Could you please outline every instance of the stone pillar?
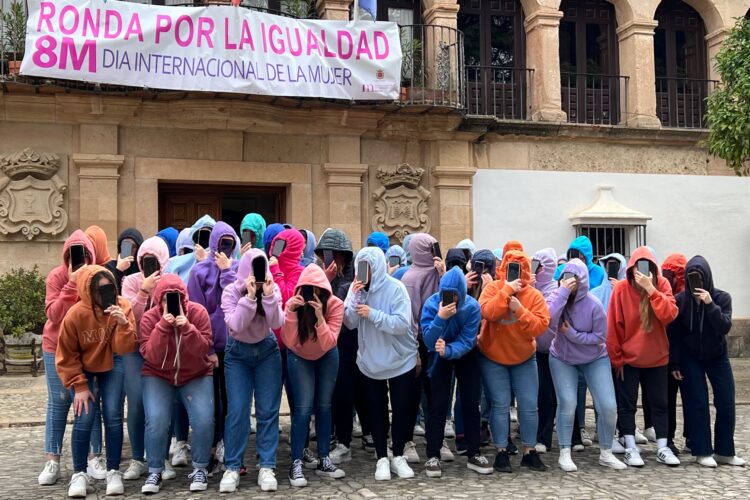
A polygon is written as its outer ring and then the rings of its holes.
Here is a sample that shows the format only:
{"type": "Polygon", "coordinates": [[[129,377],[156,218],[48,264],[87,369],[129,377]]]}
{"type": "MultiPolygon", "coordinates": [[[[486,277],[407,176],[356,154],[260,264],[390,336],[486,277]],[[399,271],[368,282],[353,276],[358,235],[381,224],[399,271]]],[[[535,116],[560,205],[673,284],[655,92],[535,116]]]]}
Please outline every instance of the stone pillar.
{"type": "Polygon", "coordinates": [[[446,249],[453,247],[460,241],[473,234],[473,214],[472,181],[477,169],[470,165],[454,166],[441,166],[432,167],[433,185],[437,192],[439,228],[435,235],[446,249]]]}
{"type": "MultiPolygon", "coordinates": [[[[707,43],[707,51],[708,79],[720,81],[721,77],[715,66],[717,56],[729,34],[729,30],[726,28],[722,28],[707,35],[706,35],[705,39],[707,43]]],[[[713,85],[709,85],[709,93],[712,93],[714,89],[713,85]]]]}
{"type": "Polygon", "coordinates": [[[619,48],[620,74],[629,77],[627,93],[622,92],[621,107],[624,111],[621,115],[621,122],[633,127],[646,128],[661,128],[661,123],[656,113],[656,93],[654,47],[654,30],[658,24],[655,20],[638,19],[627,23],[617,29],[619,48]],[[627,96],[627,106],[625,106],[625,96],[627,96]]]}
{"type": "Polygon", "coordinates": [[[559,26],[563,13],[558,10],[543,8],[529,15],[525,20],[524,25],[527,38],[527,57],[526,66],[534,70],[529,96],[531,119],[535,121],[562,122],[567,121],[567,114],[562,110],[561,95],[561,85],[559,51],[559,26]]]}
{"type": "Polygon", "coordinates": [[[328,141],[328,162],[321,167],[326,178],[326,185],[328,189],[329,213],[329,226],[335,226],[345,232],[351,239],[355,249],[361,247],[363,230],[362,226],[363,214],[363,206],[366,215],[368,204],[363,202],[362,190],[363,184],[363,176],[368,172],[368,165],[360,164],[360,136],[329,136],[328,141]]]}
{"type": "Polygon", "coordinates": [[[98,225],[105,231],[109,238],[117,238],[118,232],[118,190],[119,168],[123,165],[125,157],[120,155],[98,154],[75,154],[70,158],[78,171],[80,206],[79,224],[82,229],[94,224],[98,225]]]}
{"type": "Polygon", "coordinates": [[[350,7],[352,3],[352,0],[317,0],[316,4],[316,8],[320,19],[329,20],[341,20],[346,21],[350,20],[350,7]]]}
{"type": "MultiPolygon", "coordinates": [[[[460,7],[455,0],[426,0],[424,4],[423,17],[424,28],[420,28],[422,33],[413,33],[413,36],[421,38],[422,42],[423,63],[426,74],[426,87],[440,91],[435,97],[439,101],[460,102],[460,91],[459,84],[462,76],[460,72],[464,69],[459,65],[462,55],[458,53],[462,47],[459,43],[459,34],[457,30],[457,15],[460,7]]],[[[422,84],[419,82],[414,82],[415,86],[422,84]]],[[[416,19],[415,24],[420,22],[416,19]]]]}
{"type": "MultiPolygon", "coordinates": [[[[442,26],[457,29],[457,17],[460,7],[455,0],[423,0],[424,7],[422,16],[424,25],[442,26]]],[[[415,20],[415,24],[418,24],[418,20],[415,20]]]]}

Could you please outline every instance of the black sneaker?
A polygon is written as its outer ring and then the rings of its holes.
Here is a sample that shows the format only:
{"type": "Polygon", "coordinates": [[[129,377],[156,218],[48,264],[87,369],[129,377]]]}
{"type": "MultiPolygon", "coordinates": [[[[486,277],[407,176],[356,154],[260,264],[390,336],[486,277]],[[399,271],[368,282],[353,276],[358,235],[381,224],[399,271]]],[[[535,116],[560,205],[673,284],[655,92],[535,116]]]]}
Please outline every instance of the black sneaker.
{"type": "Polygon", "coordinates": [[[362,438],[362,445],[364,449],[373,449],[375,448],[374,441],[371,435],[364,435],[362,438]]]}
{"type": "Polygon", "coordinates": [[[294,460],[290,467],[289,474],[289,482],[292,487],[303,487],[307,486],[307,481],[304,475],[303,468],[303,464],[302,460],[298,459],[294,460]]]}
{"type": "Polygon", "coordinates": [[[162,482],[162,478],[161,474],[156,473],[152,473],[148,475],[145,483],[142,488],[142,494],[154,494],[159,493],[162,482]]]}
{"type": "Polygon", "coordinates": [[[508,438],[507,451],[509,455],[518,455],[519,451],[518,447],[514,444],[510,436],[508,438]]]}
{"type": "Polygon", "coordinates": [[[309,469],[317,469],[319,461],[309,448],[305,448],[303,451],[303,456],[302,460],[304,468],[309,469]]]}
{"type": "Polygon", "coordinates": [[[512,468],[510,463],[509,456],[507,450],[497,452],[493,466],[494,470],[505,473],[512,473],[512,468]]]}
{"type": "Polygon", "coordinates": [[[492,473],[493,469],[486,457],[480,455],[476,455],[469,458],[467,462],[467,467],[472,470],[480,474],[486,475],[492,473]]]}
{"type": "Polygon", "coordinates": [[[195,468],[192,473],[187,477],[192,480],[190,487],[190,492],[200,491],[204,491],[207,489],[208,481],[208,474],[206,469],[199,468],[195,468]]]}
{"type": "Polygon", "coordinates": [[[456,453],[461,456],[465,456],[468,452],[468,450],[465,438],[463,435],[457,435],[455,442],[456,453]]]}
{"type": "Polygon", "coordinates": [[[318,459],[318,463],[316,471],[316,475],[333,479],[339,479],[345,477],[345,471],[339,468],[332,462],[328,456],[318,459]]]}
{"type": "Polygon", "coordinates": [[[540,457],[535,450],[531,450],[528,454],[524,455],[521,461],[521,466],[529,468],[533,471],[540,472],[546,471],[546,467],[542,462],[540,457]]]}
{"type": "Polygon", "coordinates": [[[442,469],[440,460],[436,457],[432,457],[426,462],[425,467],[425,473],[428,478],[440,478],[442,475],[442,469]]]}

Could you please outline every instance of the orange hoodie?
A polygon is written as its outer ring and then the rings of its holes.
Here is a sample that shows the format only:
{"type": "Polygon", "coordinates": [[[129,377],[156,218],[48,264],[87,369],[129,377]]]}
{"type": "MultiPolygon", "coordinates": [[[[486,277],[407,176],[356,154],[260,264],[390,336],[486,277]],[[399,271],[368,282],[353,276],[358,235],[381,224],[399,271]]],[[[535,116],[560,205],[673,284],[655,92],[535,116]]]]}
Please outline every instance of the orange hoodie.
{"type": "Polygon", "coordinates": [[[478,340],[478,347],[483,354],[495,362],[505,365],[516,365],[527,361],[536,351],[535,337],[542,335],[548,328],[550,316],[544,296],[530,284],[531,274],[530,258],[521,251],[511,250],[503,256],[502,267],[504,277],[509,262],[521,263],[521,274],[522,288],[515,296],[521,303],[522,307],[514,313],[510,311],[509,302],[513,294],[512,288],[503,280],[494,281],[484,289],[479,300],[483,322],[481,333],[478,340]]]}
{"type": "Polygon", "coordinates": [[[95,249],[96,257],[96,264],[103,266],[110,262],[111,259],[108,247],[108,243],[106,234],[103,229],[96,225],[92,225],[85,230],[85,234],[89,237],[95,249]]]}
{"type": "Polygon", "coordinates": [[[63,384],[66,388],[74,387],[76,392],[82,392],[88,389],[86,373],[100,373],[112,370],[114,352],[121,355],[134,351],[136,347],[135,319],[128,301],[118,296],[118,303],[128,319],[128,324],[120,326],[112,317],[103,314],[99,308],[93,305],[93,299],[90,293],[91,282],[95,275],[101,272],[108,273],[114,284],[114,278],[109,271],[100,266],[93,265],[80,270],[76,283],[80,301],[71,308],[63,320],[56,351],[56,368],[63,384]]]}
{"type": "Polygon", "coordinates": [[[678,314],[678,309],[668,280],[662,276],[650,250],[646,247],[640,247],[631,256],[627,271],[627,279],[618,282],[613,290],[609,305],[607,347],[612,366],[617,369],[626,364],[638,368],[649,368],[667,365],[669,358],[669,345],[665,327],[674,320],[678,314]],[[642,259],[648,260],[651,264],[652,272],[656,272],[658,279],[655,292],[650,296],[650,303],[654,313],[651,332],[646,332],[642,329],[639,310],[640,294],[632,282],[636,262],[642,259]]]}

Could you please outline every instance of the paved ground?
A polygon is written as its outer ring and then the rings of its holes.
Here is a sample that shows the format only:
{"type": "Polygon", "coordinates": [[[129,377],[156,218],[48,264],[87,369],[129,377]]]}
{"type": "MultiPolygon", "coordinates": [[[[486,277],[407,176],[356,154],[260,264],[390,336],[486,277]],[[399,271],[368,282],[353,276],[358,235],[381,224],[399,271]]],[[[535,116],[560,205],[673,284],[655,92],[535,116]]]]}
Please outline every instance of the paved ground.
{"type": "MultiPolygon", "coordinates": [[[[384,483],[374,481],[374,459],[362,449],[354,450],[354,460],[344,466],[348,478],[336,481],[322,480],[308,473],[309,487],[301,490],[289,488],[286,478],[289,450],[284,433],[279,453],[279,491],[273,495],[261,493],[255,482],[257,476],[253,470],[242,480],[239,492],[226,498],[310,497],[323,498],[399,498],[403,499],[442,498],[557,498],[584,499],[591,498],[614,499],[709,498],[713,497],[750,498],[750,469],[723,467],[713,470],[699,468],[691,458],[685,456],[681,467],[672,469],[656,464],[654,445],[645,446],[644,458],[647,463],[645,469],[617,472],[597,466],[598,449],[594,447],[574,456],[580,472],[566,475],[556,467],[556,453],[543,457],[550,468],[547,473],[534,473],[522,470],[506,475],[479,476],[465,468],[465,459],[444,466],[444,478],[430,481],[424,476],[421,466],[415,466],[416,478],[411,480],[394,480],[384,483]]],[[[28,376],[0,376],[0,485],[0,500],[27,498],[66,498],[66,480],[71,476],[72,465],[69,450],[64,457],[63,481],[52,487],[39,487],[35,479],[43,463],[44,414],[46,403],[46,389],[43,376],[35,379],[28,376]]],[[[738,391],[738,410],[736,440],[739,455],[750,457],[750,360],[734,360],[738,391]]],[[[186,475],[191,471],[183,470],[177,479],[166,484],[158,498],[201,498],[218,497],[218,477],[211,480],[208,493],[190,495],[186,475]]],[[[125,483],[127,497],[140,498],[141,481],[125,483]]],[[[254,464],[254,439],[250,440],[247,463],[254,464]]],[[[89,498],[104,497],[104,482],[97,482],[97,492],[89,498]]],[[[424,441],[418,443],[418,451],[424,456],[424,441]]],[[[485,449],[486,456],[491,457],[492,449],[485,449]]],[[[123,455],[128,456],[127,438],[123,455]]],[[[288,429],[288,418],[284,416],[283,421],[288,429]]],[[[517,457],[513,462],[516,467],[520,461],[517,457]]],[[[66,447],[70,440],[66,434],[66,447]]],[[[589,430],[595,426],[590,421],[589,430]]]]}

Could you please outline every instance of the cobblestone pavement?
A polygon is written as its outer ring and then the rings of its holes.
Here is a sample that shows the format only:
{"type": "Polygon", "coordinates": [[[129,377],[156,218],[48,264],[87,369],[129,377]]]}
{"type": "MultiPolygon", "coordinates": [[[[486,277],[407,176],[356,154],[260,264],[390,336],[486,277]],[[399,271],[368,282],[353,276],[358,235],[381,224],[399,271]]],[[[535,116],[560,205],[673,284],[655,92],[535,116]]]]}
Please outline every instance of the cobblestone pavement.
{"type": "MultiPolygon", "coordinates": [[[[254,469],[241,480],[239,492],[225,498],[309,497],[324,498],[399,498],[403,499],[504,498],[636,499],[697,498],[750,498],[750,469],[723,466],[713,470],[697,467],[693,458],[682,456],[683,465],[673,469],[656,463],[653,443],[644,447],[645,468],[619,472],[597,466],[597,446],[573,455],[580,472],[565,474],[557,468],[556,450],[542,457],[550,469],[543,474],[520,469],[518,456],[512,460],[515,472],[511,474],[480,476],[467,469],[465,459],[458,457],[456,462],[444,464],[443,479],[426,479],[421,463],[413,466],[416,475],[414,479],[376,482],[373,477],[375,464],[371,453],[355,447],[353,461],[343,465],[348,477],[338,481],[324,480],[308,473],[309,487],[302,489],[291,489],[286,478],[289,462],[289,448],[284,433],[279,451],[279,490],[276,494],[261,493],[256,484],[257,474],[254,469]]],[[[66,434],[66,451],[63,464],[63,480],[53,487],[38,487],[36,478],[43,464],[44,416],[46,401],[44,377],[6,376],[0,376],[0,500],[39,498],[66,499],[66,482],[72,473],[72,463],[69,450],[70,428],[66,434]]],[[[736,441],[738,454],[750,458],[750,360],[734,360],[738,393],[737,426],[736,441]]],[[[166,483],[157,498],[218,498],[218,476],[210,480],[208,492],[192,495],[188,490],[187,469],[179,469],[178,479],[166,483]]],[[[140,498],[141,480],[126,483],[127,498],[140,498]]],[[[96,482],[96,492],[88,498],[104,497],[104,482],[96,482]]],[[[254,436],[249,447],[246,463],[254,464],[254,436]]],[[[424,459],[424,439],[418,438],[418,450],[424,459]]],[[[126,432],[123,457],[130,455],[126,432]]],[[[593,412],[589,411],[588,429],[593,430],[593,412]]],[[[489,447],[484,452],[489,459],[494,455],[489,447]]],[[[288,430],[289,418],[283,416],[282,421],[288,430]]],[[[128,465],[124,459],[122,470],[128,465]]]]}

